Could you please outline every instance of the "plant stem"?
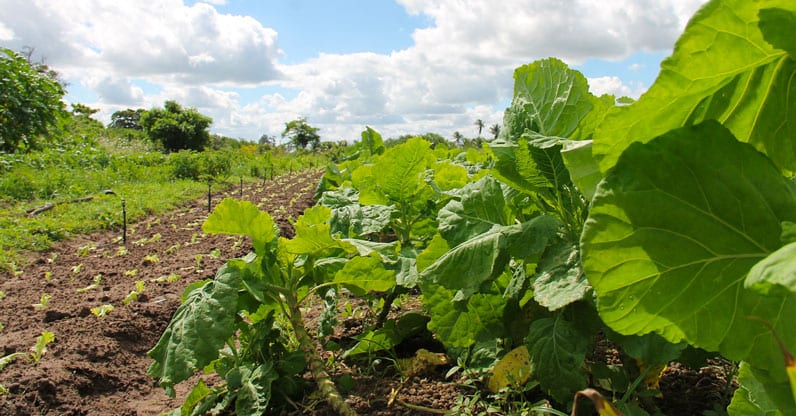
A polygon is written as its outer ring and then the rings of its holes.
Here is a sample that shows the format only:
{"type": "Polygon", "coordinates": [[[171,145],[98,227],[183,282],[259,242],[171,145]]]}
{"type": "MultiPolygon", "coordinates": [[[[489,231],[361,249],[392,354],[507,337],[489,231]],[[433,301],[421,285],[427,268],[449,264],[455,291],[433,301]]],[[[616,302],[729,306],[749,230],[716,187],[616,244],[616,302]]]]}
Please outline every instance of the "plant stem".
{"type": "Polygon", "coordinates": [[[321,358],[317,352],[316,345],[310,337],[305,328],[297,300],[294,294],[287,296],[285,300],[289,311],[289,318],[301,350],[305,355],[305,359],[312,375],[321,393],[326,399],[330,406],[341,416],[357,416],[356,411],[345,402],[330,377],[321,358]]]}

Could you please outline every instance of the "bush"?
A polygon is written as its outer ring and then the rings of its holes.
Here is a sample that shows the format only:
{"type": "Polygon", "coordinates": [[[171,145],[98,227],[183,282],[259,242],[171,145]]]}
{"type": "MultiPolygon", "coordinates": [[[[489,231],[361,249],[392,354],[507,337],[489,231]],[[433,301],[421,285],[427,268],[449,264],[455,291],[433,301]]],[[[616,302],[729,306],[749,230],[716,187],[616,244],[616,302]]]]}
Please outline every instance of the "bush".
{"type": "Polygon", "coordinates": [[[33,65],[24,57],[9,49],[0,49],[0,151],[11,153],[38,147],[38,138],[48,133],[65,113],[64,104],[60,101],[65,93],[58,81],[53,78],[53,72],[43,65],[33,65]]]}
{"type": "Polygon", "coordinates": [[[170,156],[170,161],[172,176],[178,179],[187,179],[198,180],[202,172],[202,163],[201,163],[198,152],[187,150],[182,150],[176,153],[175,153],[170,156]]]}

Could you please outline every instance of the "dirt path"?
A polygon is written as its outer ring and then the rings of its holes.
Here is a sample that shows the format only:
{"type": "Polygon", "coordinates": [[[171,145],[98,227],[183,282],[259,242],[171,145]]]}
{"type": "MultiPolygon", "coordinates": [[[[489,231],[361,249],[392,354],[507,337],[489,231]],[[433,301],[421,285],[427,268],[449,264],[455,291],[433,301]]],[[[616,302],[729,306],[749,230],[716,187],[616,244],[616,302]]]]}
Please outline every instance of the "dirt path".
{"type": "MultiPolygon", "coordinates": [[[[54,333],[55,341],[48,345],[46,354],[36,363],[27,362],[26,358],[17,359],[0,372],[0,383],[9,390],[0,397],[0,415],[56,414],[61,415],[152,415],[171,410],[180,404],[165,396],[154,380],[145,374],[151,361],[145,354],[157,341],[180,302],[180,297],[187,284],[211,277],[227,259],[242,256],[249,251],[251,242],[226,236],[209,236],[202,233],[201,226],[207,215],[206,198],[189,203],[170,213],[150,218],[130,226],[126,247],[120,243],[119,232],[103,232],[71,239],[38,256],[19,276],[1,275],[0,290],[6,294],[0,302],[0,322],[5,326],[0,335],[1,356],[17,352],[28,352],[44,330],[54,333]],[[145,283],[145,290],[136,300],[125,305],[124,300],[140,280],[145,283]],[[101,319],[91,309],[111,304],[115,309],[101,319]],[[46,307],[32,305],[41,303],[45,294],[50,297],[46,307]],[[99,284],[92,288],[98,276],[102,276],[99,284]]],[[[291,236],[292,230],[286,218],[296,217],[313,203],[311,197],[322,171],[315,171],[283,176],[266,183],[244,185],[244,199],[256,203],[275,217],[283,235],[291,236]]],[[[215,203],[225,196],[239,197],[239,188],[214,196],[215,203]]]]}

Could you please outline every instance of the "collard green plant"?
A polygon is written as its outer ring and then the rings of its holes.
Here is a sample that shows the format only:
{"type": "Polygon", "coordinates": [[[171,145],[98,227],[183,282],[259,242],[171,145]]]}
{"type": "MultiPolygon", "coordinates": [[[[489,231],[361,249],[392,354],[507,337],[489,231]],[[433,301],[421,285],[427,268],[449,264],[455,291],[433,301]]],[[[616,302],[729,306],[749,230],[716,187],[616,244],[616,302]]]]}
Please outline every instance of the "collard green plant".
{"type": "MultiPolygon", "coordinates": [[[[305,326],[300,307],[304,300],[316,293],[322,295],[332,288],[346,288],[353,293],[382,292],[395,287],[395,272],[384,268],[384,257],[395,250],[396,245],[379,245],[364,241],[334,239],[331,233],[329,208],[317,206],[307,210],[295,223],[296,236],[292,239],[278,238],[272,217],[250,203],[226,199],[219,204],[203,226],[204,232],[243,235],[252,238],[255,252],[244,259],[231,260],[219,271],[215,279],[190,292],[156,346],[149,353],[156,360],[148,372],[171,394],[174,385],[185,380],[198,370],[211,366],[226,382],[225,389],[209,389],[198,386],[195,409],[207,410],[212,403],[223,408],[234,404],[237,414],[260,414],[268,407],[274,392],[286,386],[297,387],[295,377],[306,365],[316,379],[320,392],[337,412],[345,415],[354,414],[353,410],[344,402],[331,379],[305,326]],[[288,351],[283,333],[274,326],[275,315],[290,323],[292,333],[299,345],[299,351],[288,351]]],[[[283,396],[292,393],[281,391],[283,396]]],[[[291,388],[293,394],[299,388],[291,388]]]]}
{"type": "Polygon", "coordinates": [[[632,105],[614,110],[596,131],[593,151],[606,175],[598,187],[582,237],[584,270],[596,293],[601,318],[613,329],[624,334],[656,333],[672,343],[682,341],[745,362],[739,391],[730,408],[731,414],[752,414],[750,404],[761,404],[754,414],[769,414],[775,408],[784,415],[796,412],[779,344],[764,323],[771,326],[789,351],[796,347],[796,332],[788,317],[796,313],[796,295],[793,291],[792,224],[796,215],[796,191],[792,179],[782,174],[794,169],[793,73],[792,42],[796,29],[792,24],[796,9],[792,2],[713,0],[694,16],[651,90],[632,105]]]}

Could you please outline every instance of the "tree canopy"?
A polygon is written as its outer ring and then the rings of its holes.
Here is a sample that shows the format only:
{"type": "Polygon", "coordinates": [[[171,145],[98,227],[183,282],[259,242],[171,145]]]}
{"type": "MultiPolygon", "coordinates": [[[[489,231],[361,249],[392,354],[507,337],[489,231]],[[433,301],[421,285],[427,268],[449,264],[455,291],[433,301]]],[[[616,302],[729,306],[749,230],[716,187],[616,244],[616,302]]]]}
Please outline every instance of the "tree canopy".
{"type": "Polygon", "coordinates": [[[320,137],[318,133],[319,129],[311,126],[307,123],[306,118],[300,118],[286,123],[285,125],[285,129],[282,133],[283,138],[287,137],[290,143],[298,149],[306,149],[308,145],[313,149],[319,148],[320,142],[320,137]]]}
{"type": "Polygon", "coordinates": [[[61,99],[64,94],[63,88],[48,67],[42,64],[33,64],[25,57],[4,47],[0,52],[0,151],[11,152],[36,148],[40,137],[47,135],[57,123],[60,116],[65,114],[65,106],[61,99]]]}
{"type": "Polygon", "coordinates": [[[166,101],[163,108],[154,108],[143,113],[140,119],[141,126],[150,139],[162,145],[165,151],[171,152],[185,149],[196,150],[203,150],[210,140],[208,128],[212,122],[211,118],[203,115],[193,108],[186,109],[174,101],[166,101]]]}
{"type": "Polygon", "coordinates": [[[123,110],[117,111],[111,115],[111,121],[108,126],[114,128],[122,128],[138,130],[142,130],[143,128],[140,123],[141,117],[145,111],[144,109],[127,109],[123,110]]]}

